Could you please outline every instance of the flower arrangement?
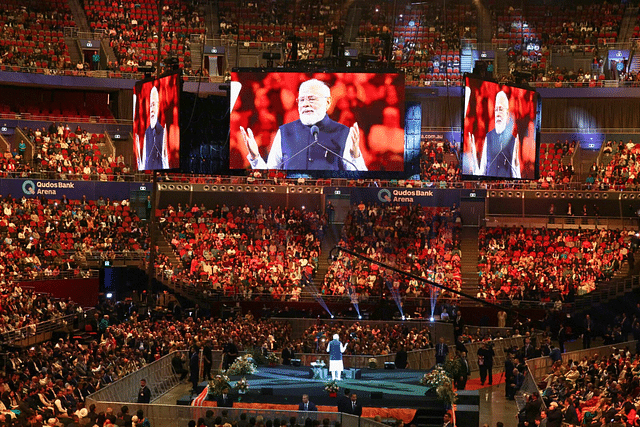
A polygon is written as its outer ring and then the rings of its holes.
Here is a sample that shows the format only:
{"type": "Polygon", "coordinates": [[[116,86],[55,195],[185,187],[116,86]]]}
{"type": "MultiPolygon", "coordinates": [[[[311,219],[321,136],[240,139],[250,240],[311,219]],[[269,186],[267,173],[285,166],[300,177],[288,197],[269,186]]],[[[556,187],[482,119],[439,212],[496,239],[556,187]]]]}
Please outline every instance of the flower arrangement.
{"type": "Polygon", "coordinates": [[[273,352],[268,354],[266,359],[267,359],[268,364],[272,365],[276,365],[279,364],[280,360],[279,356],[275,353],[274,354],[273,352]]]}
{"type": "Polygon", "coordinates": [[[215,396],[222,396],[222,391],[226,388],[230,388],[229,377],[225,375],[216,375],[209,383],[209,393],[215,396]]]}
{"type": "Polygon", "coordinates": [[[235,385],[235,389],[237,389],[241,394],[246,393],[246,392],[249,387],[248,381],[247,381],[246,377],[241,378],[243,379],[237,381],[235,385]]]}
{"type": "Polygon", "coordinates": [[[336,380],[330,380],[324,383],[324,390],[329,393],[336,393],[339,389],[339,387],[336,380]]]}
{"type": "Polygon", "coordinates": [[[243,375],[252,374],[256,372],[257,368],[254,362],[251,354],[245,354],[245,355],[238,357],[225,373],[227,375],[243,375]]]}
{"type": "Polygon", "coordinates": [[[433,370],[427,373],[421,378],[420,383],[435,390],[439,399],[443,401],[448,405],[452,405],[456,401],[457,397],[453,389],[453,384],[451,379],[443,368],[437,365],[433,370]]]}

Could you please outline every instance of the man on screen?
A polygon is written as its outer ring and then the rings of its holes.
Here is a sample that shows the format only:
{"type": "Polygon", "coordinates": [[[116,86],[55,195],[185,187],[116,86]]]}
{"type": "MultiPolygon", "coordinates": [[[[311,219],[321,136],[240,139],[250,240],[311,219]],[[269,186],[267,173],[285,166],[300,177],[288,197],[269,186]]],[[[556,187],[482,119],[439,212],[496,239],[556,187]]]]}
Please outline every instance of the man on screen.
{"type": "Polygon", "coordinates": [[[521,178],[521,173],[519,155],[519,147],[520,143],[518,135],[513,135],[514,127],[514,119],[509,113],[509,101],[505,92],[499,91],[496,96],[494,115],[495,126],[493,130],[488,133],[483,146],[479,165],[476,151],[475,138],[474,134],[469,132],[469,142],[471,150],[470,161],[470,172],[475,175],[482,175],[494,177],[515,178],[521,178]]]}
{"type": "Polygon", "coordinates": [[[159,104],[160,106],[158,89],[154,86],[150,91],[149,100],[149,114],[150,126],[146,129],[142,147],[142,151],[138,135],[135,136],[135,145],[138,167],[139,170],[152,170],[169,169],[169,160],[167,144],[167,129],[158,122],[159,104]]]}
{"type": "Polygon", "coordinates": [[[367,167],[359,147],[360,133],[357,123],[350,128],[330,119],[326,113],[332,102],[330,89],[326,84],[316,79],[312,79],[302,83],[299,88],[298,105],[299,119],[279,127],[266,162],[262,159],[252,129],[240,127],[241,134],[248,150],[247,158],[253,169],[328,170],[351,170],[366,171],[367,167]]]}

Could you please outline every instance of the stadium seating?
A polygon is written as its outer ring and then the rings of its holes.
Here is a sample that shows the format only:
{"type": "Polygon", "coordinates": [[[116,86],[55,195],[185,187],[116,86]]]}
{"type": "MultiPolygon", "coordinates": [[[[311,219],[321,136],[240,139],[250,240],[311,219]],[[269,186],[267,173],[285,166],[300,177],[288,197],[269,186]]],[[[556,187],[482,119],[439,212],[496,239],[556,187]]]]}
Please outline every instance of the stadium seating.
{"type": "Polygon", "coordinates": [[[137,3],[135,7],[127,10],[127,17],[122,5],[102,0],[86,0],[83,5],[87,18],[92,29],[105,31],[109,35],[111,45],[117,57],[117,63],[109,64],[112,70],[124,73],[136,73],[138,66],[144,66],[147,62],[155,64],[159,50],[162,58],[172,55],[177,57],[181,68],[190,68],[191,64],[190,39],[191,35],[204,36],[205,32],[204,19],[200,14],[200,10],[191,3],[183,0],[172,0],[163,2],[162,19],[162,40],[158,39],[158,8],[157,3],[151,0],[145,0],[137,3]]]}
{"type": "MultiPolygon", "coordinates": [[[[353,251],[365,254],[378,261],[435,281],[455,290],[460,290],[461,283],[459,235],[460,227],[450,209],[444,208],[424,208],[416,206],[409,207],[390,204],[379,206],[367,206],[360,204],[352,208],[345,223],[345,230],[342,244],[353,251]]],[[[424,284],[393,273],[377,265],[362,261],[342,251],[340,255],[331,265],[319,293],[326,295],[338,295],[348,300],[355,298],[365,301],[371,296],[390,295],[397,297],[429,297],[430,291],[424,284]]]]}
{"type": "Polygon", "coordinates": [[[46,0],[40,1],[29,0],[18,2],[5,2],[0,5],[0,71],[17,71],[22,67],[29,67],[44,73],[44,69],[67,69],[72,67],[68,47],[64,39],[63,31],[65,27],[74,27],[75,25],[67,0],[46,0]]]}
{"type": "Polygon", "coordinates": [[[165,277],[193,287],[205,293],[248,299],[264,296],[274,300],[298,300],[303,288],[310,283],[317,266],[320,249],[320,243],[317,234],[320,219],[317,213],[296,209],[287,210],[267,208],[252,209],[248,207],[218,207],[210,211],[196,206],[191,208],[179,206],[157,212],[161,219],[163,232],[182,264],[174,265],[162,258],[159,265],[166,270],[165,277]],[[230,274],[232,270],[238,274],[230,274]]]}
{"type": "Polygon", "coordinates": [[[577,295],[585,294],[594,290],[597,282],[611,277],[620,267],[627,252],[625,245],[626,232],[618,230],[595,229],[590,230],[503,228],[481,228],[479,235],[479,254],[478,270],[480,279],[479,295],[490,300],[516,299],[549,301],[564,300],[570,301],[577,295]]]}

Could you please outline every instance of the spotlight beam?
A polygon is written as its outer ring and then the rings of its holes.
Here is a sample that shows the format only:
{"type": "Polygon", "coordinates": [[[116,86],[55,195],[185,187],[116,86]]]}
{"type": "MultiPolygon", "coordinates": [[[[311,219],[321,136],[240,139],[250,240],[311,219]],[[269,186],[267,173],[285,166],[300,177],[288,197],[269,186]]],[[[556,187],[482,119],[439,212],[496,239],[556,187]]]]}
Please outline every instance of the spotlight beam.
{"type": "Polygon", "coordinates": [[[329,257],[333,256],[334,251],[342,251],[372,264],[375,264],[395,272],[402,275],[436,287],[442,290],[446,290],[457,295],[471,300],[480,303],[480,304],[513,313],[518,314],[518,310],[510,307],[498,305],[465,293],[440,284],[433,281],[402,270],[371,258],[359,253],[341,246],[336,246],[330,250],[329,257]]]}

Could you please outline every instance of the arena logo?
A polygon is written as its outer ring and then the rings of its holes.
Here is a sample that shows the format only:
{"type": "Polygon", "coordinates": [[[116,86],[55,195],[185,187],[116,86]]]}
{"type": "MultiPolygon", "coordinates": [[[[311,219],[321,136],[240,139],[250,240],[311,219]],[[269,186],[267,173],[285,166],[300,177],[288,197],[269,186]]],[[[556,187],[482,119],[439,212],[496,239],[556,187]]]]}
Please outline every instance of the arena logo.
{"type": "Polygon", "coordinates": [[[387,189],[381,189],[378,193],[378,198],[381,202],[386,203],[392,202],[403,203],[414,203],[416,197],[433,197],[435,193],[431,190],[421,190],[417,189],[413,190],[407,189],[399,190],[395,190],[391,191],[387,189]]]}
{"type": "Polygon", "coordinates": [[[387,189],[381,189],[378,193],[378,198],[381,202],[386,203],[390,202],[392,201],[391,192],[387,189]]]}
{"type": "Polygon", "coordinates": [[[33,181],[29,180],[27,180],[23,182],[22,186],[22,190],[25,195],[34,195],[36,187],[33,181]]]}
{"type": "Polygon", "coordinates": [[[62,182],[40,181],[36,183],[30,180],[23,181],[22,188],[24,195],[38,195],[57,196],[57,189],[75,189],[75,182],[62,182]]]}

